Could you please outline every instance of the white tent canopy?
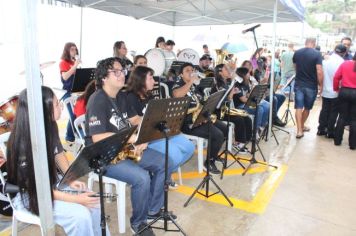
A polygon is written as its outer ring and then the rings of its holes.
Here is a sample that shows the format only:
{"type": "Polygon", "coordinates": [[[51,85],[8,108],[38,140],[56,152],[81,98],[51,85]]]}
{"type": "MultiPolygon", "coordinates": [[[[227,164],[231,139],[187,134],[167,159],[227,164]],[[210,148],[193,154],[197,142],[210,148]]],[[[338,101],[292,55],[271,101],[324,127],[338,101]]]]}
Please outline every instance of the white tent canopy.
{"type": "MultiPolygon", "coordinates": [[[[275,0],[183,0],[93,0],[63,0],[66,2],[83,7],[88,7],[114,13],[133,17],[140,20],[146,20],[173,26],[213,25],[239,24],[250,23],[261,23],[272,22],[274,9],[275,0]]],[[[299,0],[279,0],[277,8],[277,22],[292,22],[299,21],[304,19],[304,9],[299,0]]]]}

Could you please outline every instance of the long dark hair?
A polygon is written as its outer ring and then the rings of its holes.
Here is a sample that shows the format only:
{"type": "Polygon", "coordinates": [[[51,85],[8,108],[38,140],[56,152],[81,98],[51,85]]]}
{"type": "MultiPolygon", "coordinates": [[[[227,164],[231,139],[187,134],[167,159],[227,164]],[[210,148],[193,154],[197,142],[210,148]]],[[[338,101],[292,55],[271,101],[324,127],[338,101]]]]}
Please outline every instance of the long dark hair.
{"type": "Polygon", "coordinates": [[[84,104],[86,105],[92,93],[93,94],[95,92],[96,88],[96,82],[97,81],[93,80],[89,82],[86,87],[84,92],[78,99],[78,100],[80,99],[84,99],[84,104]]]}
{"type": "MultiPolygon", "coordinates": [[[[39,215],[34,169],[31,141],[28,109],[27,96],[27,91],[23,90],[19,96],[17,109],[13,127],[7,146],[7,159],[8,181],[11,183],[19,186],[22,200],[25,206],[31,212],[37,215],[39,215]],[[29,197],[29,205],[25,204],[24,197],[25,192],[29,197]]],[[[54,138],[58,133],[58,128],[54,118],[53,103],[54,93],[50,88],[42,86],[42,97],[44,113],[44,118],[46,138],[46,143],[48,159],[48,166],[51,189],[53,189],[57,179],[55,163],[55,156],[54,152],[55,148],[54,138]]],[[[52,203],[53,201],[53,191],[51,191],[52,203]]]]}
{"type": "Polygon", "coordinates": [[[75,47],[76,47],[76,55],[78,55],[78,50],[76,46],[74,43],[70,42],[69,42],[65,44],[62,54],[61,59],[67,61],[72,61],[72,59],[70,55],[70,48],[74,46],[75,47]]]}
{"type": "Polygon", "coordinates": [[[356,72],[356,52],[355,52],[353,57],[354,65],[354,72],[356,72]]]}
{"type": "Polygon", "coordinates": [[[122,45],[126,43],[123,41],[118,41],[114,43],[113,50],[113,55],[114,57],[118,57],[119,55],[118,56],[118,51],[122,46],[122,45]]]}
{"type": "Polygon", "coordinates": [[[141,66],[137,66],[132,72],[130,75],[128,82],[128,91],[133,93],[144,99],[149,99],[151,96],[151,91],[147,91],[146,86],[146,78],[148,74],[154,75],[154,70],[148,67],[141,66]]]}
{"type": "Polygon", "coordinates": [[[214,71],[215,77],[217,88],[219,88],[223,86],[224,84],[225,86],[225,81],[223,77],[221,76],[220,71],[221,73],[224,66],[224,64],[219,64],[215,67],[214,71]]]}
{"type": "Polygon", "coordinates": [[[246,63],[247,64],[251,64],[250,65],[252,69],[250,72],[249,70],[250,75],[253,76],[253,68],[251,61],[247,60],[243,61],[243,62],[241,66],[242,67],[248,68],[247,67],[246,63]]]}

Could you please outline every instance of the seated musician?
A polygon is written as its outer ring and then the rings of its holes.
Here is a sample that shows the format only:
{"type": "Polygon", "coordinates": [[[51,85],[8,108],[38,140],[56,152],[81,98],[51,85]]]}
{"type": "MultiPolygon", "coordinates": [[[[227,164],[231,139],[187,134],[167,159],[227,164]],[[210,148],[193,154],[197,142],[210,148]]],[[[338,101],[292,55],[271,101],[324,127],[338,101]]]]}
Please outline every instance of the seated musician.
{"type": "MultiPolygon", "coordinates": [[[[128,100],[129,106],[132,106],[138,115],[142,117],[147,106],[149,100],[153,98],[151,92],[153,89],[155,82],[153,78],[154,71],[150,68],[141,66],[137,66],[132,72],[129,79],[128,86],[128,100]]],[[[169,171],[169,175],[177,170],[180,165],[182,165],[191,158],[194,152],[195,147],[193,143],[183,135],[179,134],[171,137],[169,137],[169,171]]],[[[165,154],[165,139],[159,139],[161,140],[156,140],[149,143],[148,147],[165,154]]],[[[170,183],[170,187],[176,187],[175,183],[172,180],[170,183]]]]}
{"type": "MultiPolygon", "coordinates": [[[[67,171],[69,164],[64,154],[58,133],[58,129],[56,121],[60,116],[62,108],[57,98],[51,89],[43,86],[42,89],[42,96],[46,137],[49,178],[53,209],[54,222],[62,227],[67,235],[73,236],[82,235],[98,236],[101,235],[99,202],[99,198],[91,196],[94,192],[86,192],[76,195],[71,194],[59,191],[55,187],[59,181],[58,177],[60,173],[67,171]]],[[[30,139],[31,139],[27,97],[27,91],[23,90],[20,94],[13,128],[7,146],[7,158],[8,182],[17,185],[21,190],[12,201],[18,210],[26,210],[36,215],[39,215],[39,209],[37,195],[33,161],[34,161],[30,139]]],[[[73,181],[70,185],[71,189],[82,190],[86,189],[84,182],[73,181]]],[[[107,235],[111,234],[107,229],[107,235]]]]}
{"type": "MultiPolygon", "coordinates": [[[[230,115],[230,121],[234,124],[235,138],[234,147],[242,154],[247,153],[248,151],[245,146],[247,142],[251,140],[252,134],[252,121],[250,117],[246,116],[230,115]]],[[[220,64],[215,67],[215,75],[216,83],[214,87],[212,88],[211,93],[225,89],[228,89],[230,82],[235,83],[235,81],[231,81],[231,74],[226,64],[220,64]]],[[[234,88],[230,93],[227,98],[227,100],[232,101],[233,95],[239,92],[239,88],[234,88]]],[[[228,114],[225,114],[224,120],[228,120],[228,114]]],[[[220,111],[216,112],[219,116],[220,111]]]]}
{"type": "Polygon", "coordinates": [[[214,72],[210,67],[212,63],[212,59],[209,54],[204,54],[199,60],[199,66],[197,67],[198,71],[206,75],[206,77],[214,77],[214,72]]]}
{"type": "MultiPolygon", "coordinates": [[[[284,127],[287,124],[281,120],[280,119],[277,114],[280,108],[284,102],[286,98],[283,94],[274,93],[273,98],[273,112],[272,110],[273,125],[284,127]]],[[[259,84],[253,75],[253,68],[251,62],[246,60],[242,63],[242,67],[244,67],[248,69],[249,70],[250,78],[250,83],[254,86],[258,84],[259,84]]],[[[268,78],[267,77],[260,81],[260,83],[266,83],[268,82],[268,78]]],[[[265,99],[268,103],[269,101],[269,95],[265,97],[265,99]]]]}
{"type": "MultiPolygon", "coordinates": [[[[123,66],[127,71],[131,71],[133,68],[133,64],[132,62],[127,56],[128,51],[126,45],[124,41],[118,41],[114,43],[113,50],[113,56],[116,57],[120,58],[122,60],[123,66]]],[[[127,82],[129,74],[128,73],[125,77],[125,82],[127,82]]]]}
{"type": "MultiPolygon", "coordinates": [[[[250,86],[250,80],[249,76],[248,69],[243,67],[240,67],[236,69],[236,74],[242,78],[244,80],[240,83],[238,83],[239,92],[233,96],[234,106],[237,108],[241,109],[245,109],[248,113],[252,114],[256,114],[256,109],[254,108],[245,107],[245,104],[248,100],[251,91],[250,86]]],[[[268,122],[269,114],[269,106],[270,108],[269,102],[263,100],[258,104],[257,108],[257,119],[256,124],[257,128],[258,136],[262,133],[263,129],[267,126],[268,122]]]]}
{"type": "MultiPolygon", "coordinates": [[[[91,96],[87,104],[86,123],[86,132],[89,142],[97,142],[116,133],[120,130],[131,125],[138,125],[141,119],[132,107],[128,105],[127,96],[126,92],[121,91],[124,85],[125,75],[125,71],[119,58],[108,58],[97,62],[96,79],[97,89],[91,96]]],[[[146,225],[147,220],[151,220],[162,214],[161,207],[163,207],[164,197],[164,155],[148,147],[147,144],[135,145],[136,153],[142,153],[140,162],[136,163],[131,160],[123,160],[117,163],[107,166],[105,176],[125,182],[131,185],[131,200],[133,211],[130,221],[132,230],[136,233],[146,225]]],[[[154,235],[152,229],[148,228],[141,235],[154,235]]],[[[129,139],[129,143],[133,143],[137,139],[135,134],[129,139]]]]}
{"type": "Polygon", "coordinates": [[[136,55],[134,58],[134,68],[136,68],[138,66],[147,66],[147,58],[143,55],[136,55]]]}
{"type": "MultiPolygon", "coordinates": [[[[202,94],[199,94],[196,84],[195,84],[199,79],[194,72],[194,66],[190,63],[184,63],[180,70],[180,77],[174,85],[173,88],[173,97],[179,97],[190,96],[192,99],[190,104],[191,108],[195,107],[201,102],[203,97],[202,94]]],[[[224,135],[226,132],[227,126],[221,121],[217,120],[211,127],[211,162],[209,163],[205,162],[205,167],[210,169],[211,173],[215,174],[219,174],[220,172],[215,165],[215,161],[222,161],[218,157],[218,153],[224,141],[224,135]]],[[[192,128],[193,122],[192,120],[193,114],[188,114],[185,118],[184,123],[182,128],[182,132],[191,135],[197,136],[208,139],[208,124],[204,123],[198,126],[199,127],[192,128]]]]}
{"type": "Polygon", "coordinates": [[[95,80],[92,80],[92,81],[88,83],[83,94],[79,96],[75,103],[74,108],[73,110],[76,117],[78,117],[86,113],[86,106],[88,101],[90,97],[95,91],[96,89],[95,80]]]}

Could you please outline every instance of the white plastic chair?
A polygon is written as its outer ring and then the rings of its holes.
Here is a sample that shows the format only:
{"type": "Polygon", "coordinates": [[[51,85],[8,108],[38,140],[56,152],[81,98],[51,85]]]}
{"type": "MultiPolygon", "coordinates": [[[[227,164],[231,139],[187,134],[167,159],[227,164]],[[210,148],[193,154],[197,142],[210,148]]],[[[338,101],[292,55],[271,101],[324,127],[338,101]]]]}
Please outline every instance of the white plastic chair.
{"type": "MultiPolygon", "coordinates": [[[[26,210],[19,210],[14,206],[12,202],[9,194],[6,194],[6,199],[10,204],[13,210],[12,225],[12,234],[13,236],[17,236],[18,226],[18,221],[19,221],[30,224],[34,224],[39,226],[41,230],[41,234],[44,235],[43,229],[42,229],[39,217],[33,214],[26,210]]],[[[6,133],[0,135],[0,146],[5,158],[6,158],[6,147],[5,143],[8,139],[10,135],[10,131],[6,133]]],[[[4,175],[1,170],[0,173],[0,181],[3,186],[5,186],[5,182],[4,175]]],[[[2,195],[3,200],[5,195],[2,195]]]]}
{"type": "Polygon", "coordinates": [[[196,142],[196,144],[198,152],[198,173],[202,173],[203,171],[204,155],[203,154],[204,146],[204,142],[206,139],[196,136],[185,134],[184,134],[187,138],[191,140],[196,142]]]}
{"type": "MultiPolygon", "coordinates": [[[[105,185],[105,191],[111,193],[112,193],[112,185],[114,185],[116,190],[116,194],[118,195],[117,200],[117,211],[118,219],[119,233],[123,233],[122,234],[126,232],[126,217],[125,219],[126,211],[126,183],[112,178],[103,176],[103,182],[105,185]]],[[[82,134],[86,135],[85,134],[85,116],[84,114],[78,117],[77,117],[75,121],[74,122],[75,129],[77,132],[82,144],[85,145],[84,137],[82,137],[82,134]],[[81,129],[82,132],[80,132],[80,127],[81,129]]],[[[99,176],[93,172],[89,172],[88,183],[88,189],[92,191],[94,182],[99,182],[99,176]]]]}
{"type": "MultiPolygon", "coordinates": [[[[74,123],[70,114],[69,113],[68,108],[68,104],[71,108],[71,111],[74,115],[74,106],[78,97],[77,95],[72,94],[71,96],[63,100],[63,104],[67,110],[69,115],[70,123],[72,127],[75,138],[75,142],[79,144],[81,144],[82,140],[79,136],[79,133],[75,132],[75,127],[73,127],[74,123]]],[[[76,152],[77,155],[81,149],[81,146],[76,152]]]]}

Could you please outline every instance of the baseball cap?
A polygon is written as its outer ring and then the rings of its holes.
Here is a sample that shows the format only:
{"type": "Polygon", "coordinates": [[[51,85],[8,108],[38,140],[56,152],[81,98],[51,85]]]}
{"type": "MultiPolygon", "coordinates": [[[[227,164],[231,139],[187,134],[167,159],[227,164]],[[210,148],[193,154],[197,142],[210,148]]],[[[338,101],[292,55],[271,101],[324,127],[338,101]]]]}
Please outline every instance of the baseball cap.
{"type": "Polygon", "coordinates": [[[335,47],[334,51],[337,53],[344,53],[348,50],[347,49],[343,44],[339,44],[335,47]]]}

